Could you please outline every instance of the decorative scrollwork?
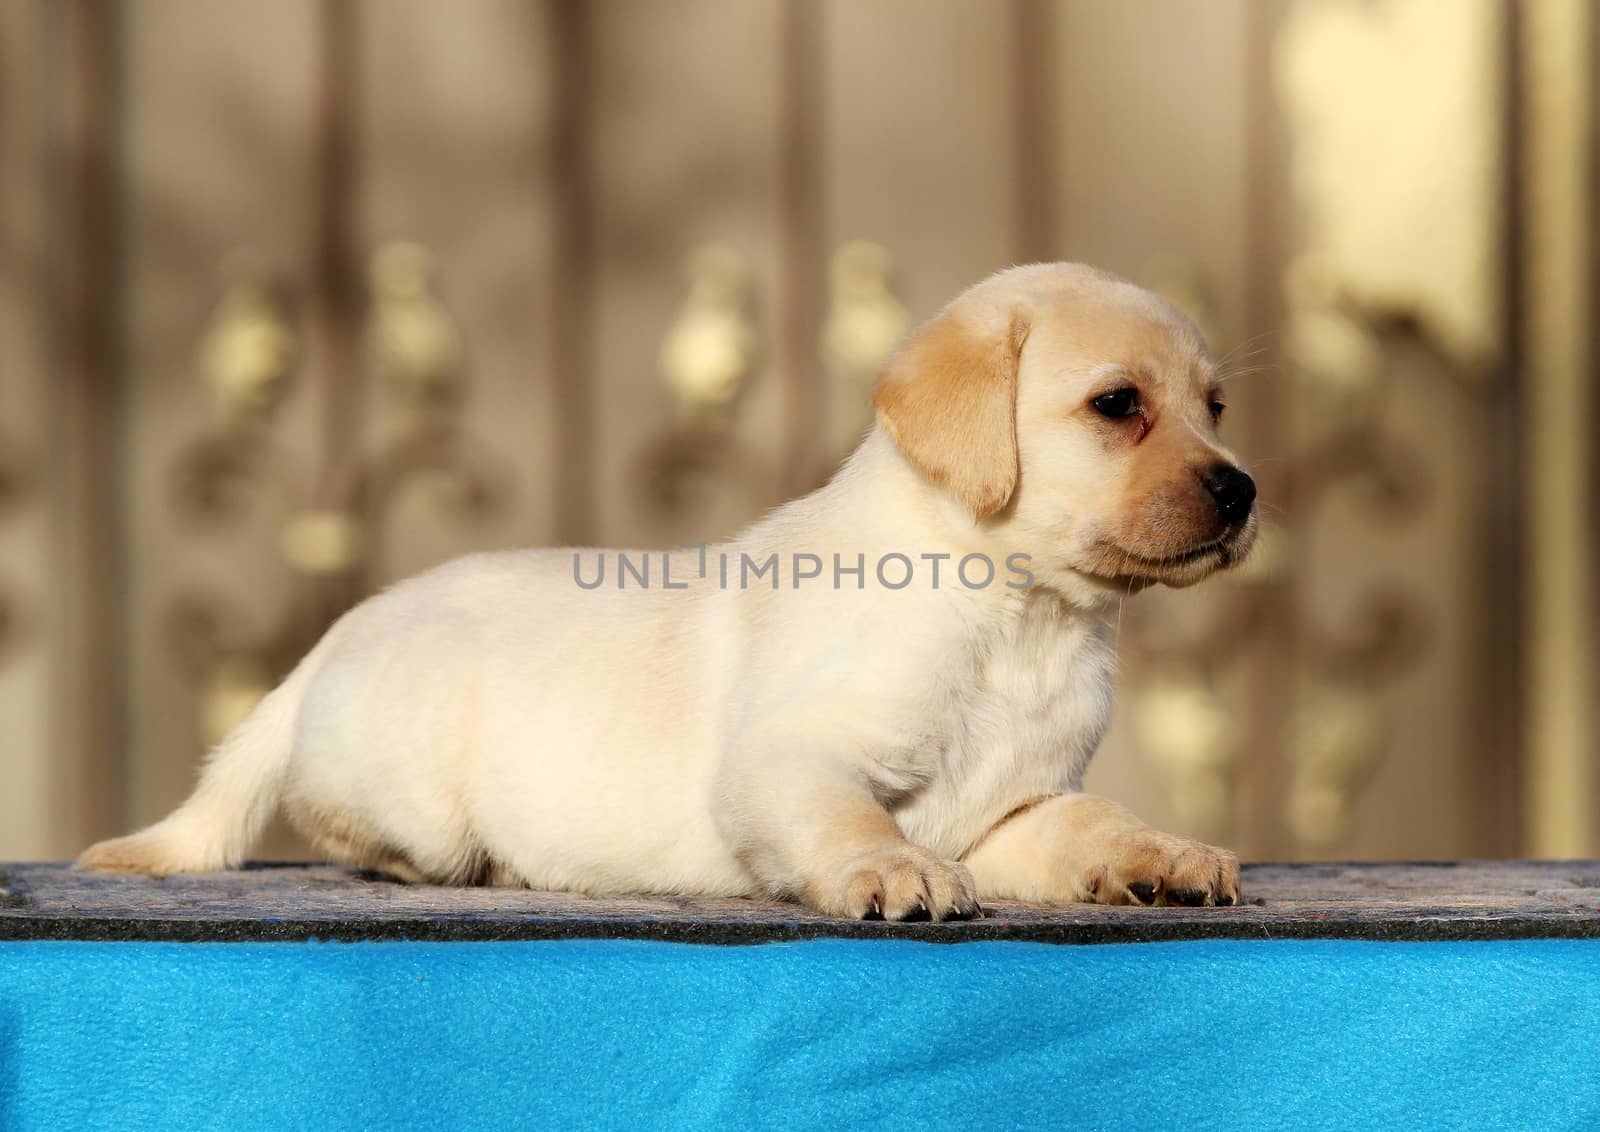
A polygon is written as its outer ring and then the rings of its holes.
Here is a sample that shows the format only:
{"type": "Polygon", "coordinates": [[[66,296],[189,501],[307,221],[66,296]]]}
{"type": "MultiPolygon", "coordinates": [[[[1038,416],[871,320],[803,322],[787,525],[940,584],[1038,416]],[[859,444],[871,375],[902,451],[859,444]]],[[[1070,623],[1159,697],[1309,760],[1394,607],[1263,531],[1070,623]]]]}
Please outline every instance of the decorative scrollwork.
{"type": "Polygon", "coordinates": [[[1176,816],[1185,828],[1201,836],[1220,837],[1225,831],[1231,800],[1232,774],[1242,740],[1231,712],[1208,680],[1203,669],[1186,665],[1168,665],[1146,675],[1135,688],[1134,723],[1140,748],[1161,765],[1171,786],[1170,795],[1176,816]]]}
{"type": "Polygon", "coordinates": [[[1413,324],[1464,374],[1486,375],[1499,350],[1500,296],[1499,246],[1501,125],[1499,106],[1503,6],[1491,0],[1294,0],[1277,39],[1274,61],[1277,92],[1293,134],[1290,173],[1305,238],[1289,283],[1289,341],[1303,375],[1343,385],[1371,373],[1369,326],[1399,317],[1413,324]]]}
{"type": "MultiPolygon", "coordinates": [[[[1422,512],[1429,497],[1428,474],[1412,452],[1388,436],[1373,422],[1344,428],[1301,455],[1288,473],[1301,522],[1308,524],[1317,509],[1338,490],[1362,492],[1362,513],[1376,523],[1399,523],[1422,512]]],[[[1366,594],[1335,630],[1308,620],[1303,623],[1307,662],[1329,678],[1382,677],[1407,667],[1426,651],[1427,626],[1414,595],[1393,585],[1381,584],[1366,594]]]]}
{"type": "Polygon", "coordinates": [[[755,363],[757,341],[750,313],[749,272],[741,256],[723,245],[708,245],[697,248],[690,258],[688,269],[689,290],[675,322],[665,337],[660,352],[661,374],[686,415],[723,410],[734,403],[755,363]]]}
{"type": "Polygon", "coordinates": [[[879,244],[860,240],[844,243],[834,254],[831,266],[831,307],[822,331],[821,354],[825,365],[835,377],[858,386],[867,384],[874,378],[887,355],[909,327],[909,313],[891,289],[892,258],[888,250],[879,244]]]}
{"type": "Polygon", "coordinates": [[[267,429],[239,421],[226,429],[198,438],[180,453],[170,472],[171,494],[181,518],[210,529],[241,520],[248,511],[252,499],[268,494],[290,499],[297,496],[300,482],[292,465],[276,447],[267,429]]]}
{"type": "Polygon", "coordinates": [[[383,245],[373,257],[370,269],[373,308],[368,330],[368,345],[376,371],[401,397],[413,403],[431,403],[451,399],[459,391],[463,344],[452,317],[433,293],[434,261],[430,253],[418,244],[400,241],[383,245]]]}
{"type": "MultiPolygon", "coordinates": [[[[1296,620],[1301,666],[1286,744],[1292,761],[1285,816],[1290,833],[1301,847],[1322,850],[1336,844],[1346,831],[1354,797],[1382,756],[1386,735],[1379,697],[1384,684],[1415,666],[1426,654],[1431,628],[1416,594],[1395,582],[1376,580],[1334,624],[1326,624],[1302,610],[1296,620]]],[[[1309,524],[1317,508],[1339,491],[1360,490],[1364,495],[1361,513],[1377,523],[1396,523],[1421,512],[1429,496],[1427,475],[1414,456],[1369,420],[1342,429],[1302,456],[1290,471],[1302,523],[1309,524]]]]}
{"type": "Polygon", "coordinates": [[[509,486],[498,466],[449,419],[432,416],[414,420],[410,429],[388,442],[360,470],[353,490],[361,501],[361,512],[374,529],[382,529],[396,497],[404,486],[416,479],[429,478],[442,490],[436,498],[440,508],[459,520],[469,522],[489,519],[503,506],[509,495],[509,486]]]}
{"type": "Polygon", "coordinates": [[[1288,738],[1292,759],[1285,814],[1289,831],[1300,846],[1322,849],[1335,844],[1345,834],[1354,796],[1374,768],[1384,743],[1385,731],[1377,700],[1370,687],[1360,682],[1324,680],[1300,688],[1293,709],[1288,738]]]}
{"type": "Polygon", "coordinates": [[[695,249],[687,269],[689,291],[661,346],[659,361],[662,380],[673,395],[676,408],[673,424],[645,447],[639,459],[637,481],[653,507],[666,513],[681,513],[707,498],[719,485],[760,483],[769,463],[741,442],[734,410],[756,363],[758,351],[748,268],[740,254],[725,246],[712,244],[695,249]]]}
{"type": "MultiPolygon", "coordinates": [[[[1383,393],[1395,380],[1396,342],[1412,340],[1461,378],[1487,379],[1501,350],[1501,235],[1503,7],[1488,0],[1293,1],[1282,26],[1274,56],[1276,89],[1291,133],[1290,176],[1302,227],[1301,244],[1284,273],[1286,358],[1303,391],[1334,424],[1330,433],[1293,459],[1286,478],[1298,528],[1308,530],[1317,511],[1336,493],[1360,492],[1364,520],[1387,524],[1415,517],[1428,505],[1428,477],[1414,451],[1382,429],[1383,393]]],[[[1416,665],[1427,652],[1430,629],[1420,597],[1392,580],[1373,580],[1335,624],[1324,624],[1293,607],[1298,661],[1287,745],[1292,769],[1286,805],[1287,828],[1300,846],[1324,850],[1344,836],[1355,793],[1381,755],[1387,737],[1380,704],[1384,684],[1416,665]]]]}
{"type": "Polygon", "coordinates": [[[221,272],[228,281],[199,343],[200,368],[224,417],[236,423],[263,416],[275,407],[282,395],[299,354],[299,344],[283,287],[273,277],[254,252],[244,251],[227,258],[221,272]]]}
{"type": "Polygon", "coordinates": [[[641,456],[639,481],[649,502],[663,513],[684,514],[711,495],[721,485],[756,485],[771,479],[771,461],[755,453],[739,439],[735,420],[713,415],[685,418],[652,441],[641,456]]]}
{"type": "Polygon", "coordinates": [[[318,602],[307,588],[301,586],[291,593],[287,607],[263,630],[255,629],[241,610],[237,600],[211,589],[179,593],[165,612],[164,629],[168,652],[187,681],[196,689],[196,721],[202,739],[208,746],[222,739],[312,645],[325,627],[318,602]]]}
{"type": "MultiPolygon", "coordinates": [[[[271,415],[292,377],[295,335],[286,319],[289,305],[254,275],[231,283],[206,331],[200,352],[201,372],[219,399],[221,423],[181,452],[175,465],[174,498],[180,513],[208,527],[242,517],[252,496],[275,497],[288,507],[277,548],[292,581],[285,608],[264,629],[254,628],[230,600],[213,591],[181,594],[167,611],[166,630],[170,651],[198,689],[200,729],[209,743],[221,738],[313,643],[334,616],[375,586],[377,537],[402,486],[418,478],[433,478],[444,488],[440,504],[467,522],[490,517],[503,503],[508,491],[492,457],[465,437],[457,410],[463,388],[463,352],[454,324],[432,290],[432,256],[415,244],[399,243],[384,246],[373,258],[371,315],[366,330],[370,361],[386,391],[408,408],[401,429],[369,458],[345,469],[333,499],[312,490],[319,477],[302,473],[273,440],[271,415]]],[[[322,459],[348,462],[348,453],[323,452],[322,459]]],[[[338,374],[334,379],[355,382],[357,374],[338,374]]]]}

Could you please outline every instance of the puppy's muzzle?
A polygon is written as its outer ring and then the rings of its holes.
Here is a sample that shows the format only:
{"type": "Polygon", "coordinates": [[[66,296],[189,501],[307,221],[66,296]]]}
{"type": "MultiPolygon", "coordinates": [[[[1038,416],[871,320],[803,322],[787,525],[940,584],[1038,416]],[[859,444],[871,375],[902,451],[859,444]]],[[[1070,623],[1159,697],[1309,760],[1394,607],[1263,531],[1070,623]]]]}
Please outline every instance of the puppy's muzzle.
{"type": "Polygon", "coordinates": [[[1251,477],[1239,468],[1226,464],[1218,464],[1210,469],[1201,479],[1212,498],[1219,516],[1229,524],[1241,523],[1249,517],[1256,495],[1256,487],[1251,477]]]}

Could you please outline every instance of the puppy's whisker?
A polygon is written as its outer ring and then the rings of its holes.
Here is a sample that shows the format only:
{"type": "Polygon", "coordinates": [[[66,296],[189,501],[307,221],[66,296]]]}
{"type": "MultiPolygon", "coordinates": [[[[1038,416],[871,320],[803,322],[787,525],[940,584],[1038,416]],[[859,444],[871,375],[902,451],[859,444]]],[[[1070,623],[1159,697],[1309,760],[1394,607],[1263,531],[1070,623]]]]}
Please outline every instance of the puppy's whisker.
{"type": "Polygon", "coordinates": [[[1264,365],[1228,371],[1218,376],[1218,384],[1224,386],[1238,379],[1259,375],[1276,375],[1280,373],[1282,367],[1277,365],[1264,365]]]}
{"type": "Polygon", "coordinates": [[[1264,370],[1281,368],[1279,363],[1272,361],[1263,362],[1259,364],[1251,364],[1259,354],[1233,359],[1217,366],[1215,371],[1219,381],[1225,383],[1236,377],[1264,370]]]}
{"type": "Polygon", "coordinates": [[[1242,357],[1247,358],[1256,356],[1271,348],[1273,344],[1271,340],[1276,337],[1278,331],[1268,330],[1249,337],[1237,343],[1216,360],[1215,364],[1219,370],[1228,362],[1242,357]]]}
{"type": "Polygon", "coordinates": [[[1132,564],[1124,552],[1121,568],[1122,572],[1129,575],[1129,579],[1120,597],[1117,624],[1117,634],[1119,645],[1121,640],[1122,620],[1128,599],[1133,593],[1134,582],[1132,578],[1132,564]]]}

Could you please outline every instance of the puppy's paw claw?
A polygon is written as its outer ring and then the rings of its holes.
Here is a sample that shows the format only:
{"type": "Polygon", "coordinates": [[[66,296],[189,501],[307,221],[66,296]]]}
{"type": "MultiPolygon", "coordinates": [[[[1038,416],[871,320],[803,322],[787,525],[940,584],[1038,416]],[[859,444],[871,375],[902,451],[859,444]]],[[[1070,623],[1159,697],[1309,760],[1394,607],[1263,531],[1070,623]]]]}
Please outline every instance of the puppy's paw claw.
{"type": "Polygon", "coordinates": [[[905,922],[969,919],[981,915],[971,874],[964,865],[942,860],[913,846],[868,854],[849,863],[819,894],[814,904],[827,914],[854,919],[877,919],[905,922]]]}
{"type": "Polygon", "coordinates": [[[1159,888],[1159,883],[1154,883],[1134,881],[1127,885],[1128,890],[1138,904],[1150,904],[1154,902],[1159,888]]]}
{"type": "Polygon", "coordinates": [[[1142,906],[1229,906],[1239,903],[1239,871],[1237,859],[1232,853],[1197,841],[1138,827],[1116,837],[1104,860],[1096,862],[1078,886],[1083,899],[1093,902],[1142,906]]]}

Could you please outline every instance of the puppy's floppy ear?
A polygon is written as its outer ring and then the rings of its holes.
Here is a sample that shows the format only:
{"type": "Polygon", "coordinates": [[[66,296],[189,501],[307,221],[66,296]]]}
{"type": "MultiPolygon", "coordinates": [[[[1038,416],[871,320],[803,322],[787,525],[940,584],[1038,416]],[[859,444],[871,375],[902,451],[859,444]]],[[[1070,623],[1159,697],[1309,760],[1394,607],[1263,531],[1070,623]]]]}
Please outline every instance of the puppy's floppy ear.
{"type": "Polygon", "coordinates": [[[872,397],[879,421],[910,461],[936,483],[953,492],[981,521],[1004,507],[1015,490],[1019,473],[1015,423],[1017,375],[1020,353],[1029,329],[1028,317],[1020,311],[964,310],[958,303],[917,330],[896,349],[877,378],[872,397]]]}

